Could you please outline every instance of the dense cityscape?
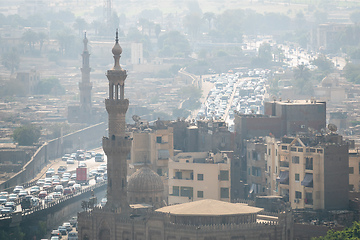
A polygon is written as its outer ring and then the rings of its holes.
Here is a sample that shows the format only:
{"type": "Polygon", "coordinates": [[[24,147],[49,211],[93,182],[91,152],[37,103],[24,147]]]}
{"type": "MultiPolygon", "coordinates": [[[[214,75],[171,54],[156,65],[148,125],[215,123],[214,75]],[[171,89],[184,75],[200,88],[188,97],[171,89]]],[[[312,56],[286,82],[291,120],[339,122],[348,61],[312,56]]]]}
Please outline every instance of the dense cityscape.
{"type": "Polygon", "coordinates": [[[49,2],[41,0],[5,0],[0,3],[0,239],[97,240],[204,240],[277,239],[281,240],[312,239],[360,239],[360,152],[360,97],[360,47],[359,43],[360,1],[227,1],[190,0],[186,1],[58,0],[49,2]]]}

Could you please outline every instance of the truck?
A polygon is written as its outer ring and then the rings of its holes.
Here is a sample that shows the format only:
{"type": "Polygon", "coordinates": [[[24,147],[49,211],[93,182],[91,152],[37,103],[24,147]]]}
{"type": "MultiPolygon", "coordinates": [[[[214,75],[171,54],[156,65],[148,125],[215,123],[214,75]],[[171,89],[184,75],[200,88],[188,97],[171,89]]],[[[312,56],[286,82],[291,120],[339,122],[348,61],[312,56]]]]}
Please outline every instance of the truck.
{"type": "Polygon", "coordinates": [[[86,168],[79,168],[79,166],[76,170],[76,182],[82,185],[88,185],[89,183],[88,169],[86,168]]]}

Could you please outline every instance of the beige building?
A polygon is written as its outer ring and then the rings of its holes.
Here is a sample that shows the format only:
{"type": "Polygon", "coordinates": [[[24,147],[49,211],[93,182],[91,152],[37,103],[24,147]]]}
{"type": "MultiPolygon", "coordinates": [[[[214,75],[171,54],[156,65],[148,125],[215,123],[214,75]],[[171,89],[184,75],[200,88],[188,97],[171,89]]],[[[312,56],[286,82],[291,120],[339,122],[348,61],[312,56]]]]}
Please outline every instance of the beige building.
{"type": "Polygon", "coordinates": [[[212,199],[226,201],[230,201],[231,178],[230,173],[230,168],[231,160],[228,154],[224,152],[215,154],[207,152],[188,152],[177,154],[174,158],[169,161],[169,178],[168,182],[169,188],[169,192],[168,203],[171,204],[183,203],[205,199],[212,199]]]}
{"type": "Polygon", "coordinates": [[[267,153],[266,157],[267,161],[266,181],[269,189],[269,193],[283,196],[288,199],[293,209],[311,208],[314,209],[325,209],[329,210],[336,209],[348,209],[349,164],[348,151],[348,144],[343,141],[341,136],[332,133],[325,135],[321,135],[290,137],[283,137],[281,141],[277,141],[275,138],[267,137],[267,153]]]}
{"type": "Polygon", "coordinates": [[[349,191],[351,191],[360,192],[360,154],[358,150],[359,149],[353,149],[349,151],[349,191]]]}
{"type": "Polygon", "coordinates": [[[146,163],[155,171],[161,176],[167,175],[169,158],[172,158],[174,155],[173,138],[173,127],[168,127],[157,129],[156,127],[152,128],[149,127],[143,130],[135,129],[132,133],[132,139],[133,137],[131,152],[131,163],[134,167],[134,171],[138,169],[146,163]]]}

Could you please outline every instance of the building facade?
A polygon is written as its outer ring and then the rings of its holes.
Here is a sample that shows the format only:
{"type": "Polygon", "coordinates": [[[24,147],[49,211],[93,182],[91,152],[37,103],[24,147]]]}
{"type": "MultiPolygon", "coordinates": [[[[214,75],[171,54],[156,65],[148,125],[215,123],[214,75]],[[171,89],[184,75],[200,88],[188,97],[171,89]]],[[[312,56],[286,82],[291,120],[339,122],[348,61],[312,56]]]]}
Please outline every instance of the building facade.
{"type": "Polygon", "coordinates": [[[269,193],[282,196],[289,201],[293,209],[304,209],[304,208],[333,210],[336,209],[348,209],[349,199],[349,160],[348,151],[349,145],[343,141],[340,135],[332,134],[312,136],[283,137],[281,141],[277,141],[273,138],[267,138],[267,153],[266,157],[267,161],[266,182],[268,185],[269,193]]]}
{"type": "Polygon", "coordinates": [[[230,167],[231,163],[230,154],[225,153],[219,153],[215,154],[208,152],[187,152],[177,154],[169,163],[169,178],[168,182],[169,188],[169,195],[168,200],[169,204],[183,203],[205,199],[212,199],[226,201],[230,201],[231,177],[230,167]]]}

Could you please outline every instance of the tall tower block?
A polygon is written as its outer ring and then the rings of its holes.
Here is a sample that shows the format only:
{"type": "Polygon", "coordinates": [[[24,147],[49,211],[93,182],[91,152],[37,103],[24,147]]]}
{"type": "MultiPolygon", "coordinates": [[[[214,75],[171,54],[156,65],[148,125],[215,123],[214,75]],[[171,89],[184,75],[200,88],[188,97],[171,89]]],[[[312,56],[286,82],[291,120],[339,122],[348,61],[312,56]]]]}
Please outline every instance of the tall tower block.
{"type": "Polygon", "coordinates": [[[120,56],[122,52],[118,39],[118,32],[116,32],[116,42],[112,50],[115,63],[113,68],[107,71],[107,76],[109,83],[109,98],[105,100],[106,109],[108,113],[108,137],[103,137],[103,147],[104,151],[107,156],[108,174],[107,197],[107,203],[105,208],[118,211],[125,212],[130,209],[127,199],[127,161],[126,159],[131,149],[131,139],[126,135],[125,130],[126,126],[125,117],[129,104],[129,100],[124,98],[124,85],[127,74],[126,70],[123,70],[120,65],[120,56]]]}
{"type": "Polygon", "coordinates": [[[90,55],[88,50],[87,48],[88,40],[85,33],[84,39],[83,41],[84,45],[84,49],[82,55],[82,66],[81,70],[82,74],[82,79],[80,83],[79,81],[80,99],[80,110],[83,118],[85,119],[90,117],[91,113],[91,96],[92,84],[90,81],[90,73],[91,69],[89,66],[89,59],[90,55]]]}

